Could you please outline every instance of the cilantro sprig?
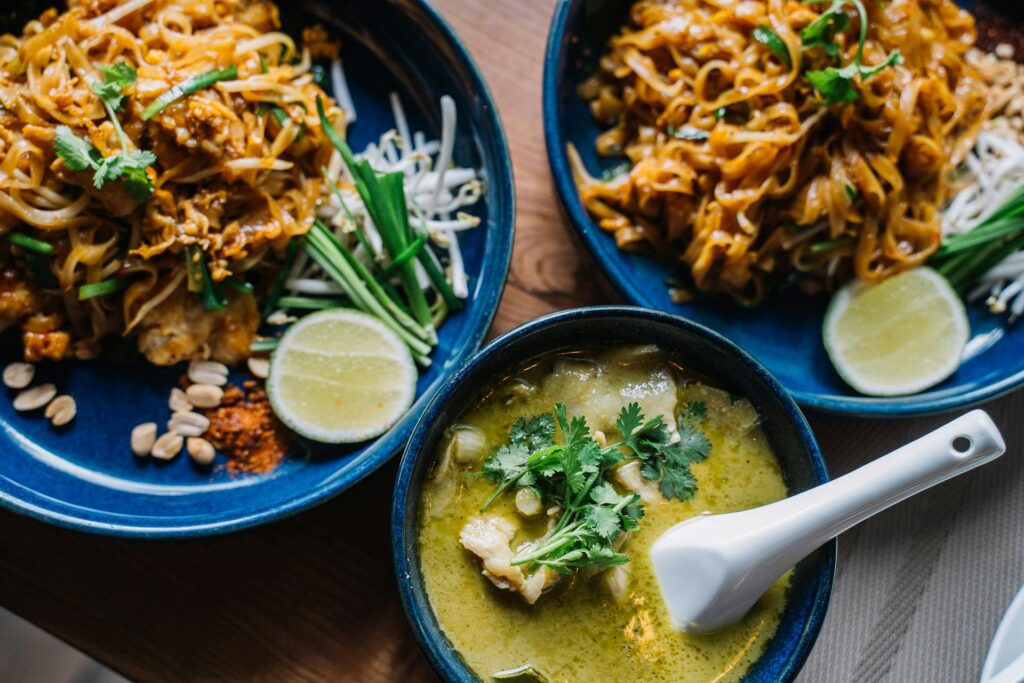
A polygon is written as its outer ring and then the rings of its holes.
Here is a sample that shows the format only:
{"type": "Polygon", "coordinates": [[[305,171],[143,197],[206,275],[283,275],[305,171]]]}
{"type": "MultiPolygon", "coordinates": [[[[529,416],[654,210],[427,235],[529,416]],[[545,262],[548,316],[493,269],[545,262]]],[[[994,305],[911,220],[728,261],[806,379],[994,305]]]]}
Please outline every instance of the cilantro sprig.
{"type": "Polygon", "coordinates": [[[696,483],[689,466],[709,456],[710,443],[703,434],[687,424],[681,426],[677,440],[669,430],[662,416],[647,420],[636,402],[622,408],[616,423],[622,437],[620,441],[602,446],[593,437],[584,416],[569,416],[565,404],[557,403],[553,413],[521,418],[513,425],[507,442],[485,460],[480,474],[498,486],[481,508],[484,512],[504,493],[516,486],[533,488],[544,501],[561,507],[562,514],[555,526],[540,540],[522,550],[513,561],[513,565],[545,566],[565,574],[582,567],[604,568],[629,562],[628,556],[615,550],[615,541],[622,533],[635,530],[645,512],[637,494],[619,494],[606,479],[613,467],[626,460],[636,459],[642,463],[641,473],[649,480],[658,480],[664,498],[686,500],[696,493],[696,483]],[[562,437],[562,443],[555,443],[556,426],[562,437]]]}
{"type": "Polygon", "coordinates": [[[641,474],[646,479],[659,482],[660,491],[666,499],[686,500],[695,496],[697,484],[689,466],[707,458],[711,449],[711,443],[703,433],[687,423],[679,424],[678,439],[674,439],[660,417],[645,422],[639,406],[635,403],[623,409],[616,424],[623,437],[622,445],[630,450],[642,461],[641,474]]]}
{"type": "Polygon", "coordinates": [[[100,99],[115,130],[121,146],[121,152],[105,158],[90,141],[76,136],[68,126],[59,126],[56,131],[55,150],[70,170],[92,170],[94,187],[101,189],[109,182],[120,180],[125,191],[139,203],[145,202],[154,190],[154,185],[146,170],[156,162],[156,156],[149,151],[134,149],[123,129],[117,114],[127,97],[126,90],[137,83],[137,70],[122,60],[113,65],[100,67],[102,80],[91,83],[92,92],[100,99]]]}
{"type": "Polygon", "coordinates": [[[894,49],[881,64],[869,67],[863,65],[863,52],[868,32],[868,19],[867,12],[861,0],[804,0],[810,4],[820,4],[831,2],[830,7],[813,22],[803,29],[801,36],[804,51],[819,48],[834,62],[833,66],[807,72],[806,76],[814,89],[821,96],[823,105],[832,105],[857,101],[860,95],[855,86],[857,77],[867,80],[886,68],[903,63],[902,54],[894,49]],[[840,47],[835,37],[850,27],[850,17],[843,9],[848,5],[853,5],[859,16],[859,34],[857,51],[853,62],[845,66],[840,66],[840,47]]]}
{"type": "Polygon", "coordinates": [[[94,173],[93,182],[96,189],[102,189],[108,181],[121,180],[125,191],[139,203],[145,202],[151,194],[154,188],[153,183],[145,170],[156,161],[155,155],[145,150],[136,150],[104,157],[92,143],[75,135],[68,126],[58,126],[55,142],[55,149],[69,169],[77,171],[91,169],[94,173]]]}

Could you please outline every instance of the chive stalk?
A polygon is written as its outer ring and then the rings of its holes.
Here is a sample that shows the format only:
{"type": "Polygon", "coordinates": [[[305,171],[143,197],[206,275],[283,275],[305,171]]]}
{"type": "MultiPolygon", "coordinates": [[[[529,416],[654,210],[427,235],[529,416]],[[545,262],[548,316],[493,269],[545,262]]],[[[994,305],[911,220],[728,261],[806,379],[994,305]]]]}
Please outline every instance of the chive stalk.
{"type": "Polygon", "coordinates": [[[54,246],[47,242],[19,232],[12,232],[7,234],[6,238],[9,243],[19,246],[27,250],[38,254],[47,255],[52,254],[54,250],[54,246]]]}
{"type": "Polygon", "coordinates": [[[389,304],[393,305],[376,283],[372,277],[366,277],[365,266],[362,272],[352,262],[359,264],[358,260],[346,258],[346,250],[336,250],[337,242],[330,241],[324,234],[326,230],[317,225],[306,236],[303,243],[307,252],[314,261],[340,285],[342,289],[356,307],[377,317],[400,337],[417,357],[425,358],[432,348],[424,337],[429,337],[429,331],[419,326],[411,327],[403,322],[416,324],[403,312],[391,308],[389,304]]]}
{"type": "Polygon", "coordinates": [[[188,286],[190,291],[199,293],[204,309],[209,311],[222,310],[228,303],[212,279],[204,256],[198,245],[193,244],[186,247],[185,255],[188,286]]]}
{"type": "Polygon", "coordinates": [[[173,86],[162,94],[145,108],[141,116],[143,121],[147,121],[172,103],[179,99],[211,86],[218,82],[237,78],[237,66],[231,66],[225,69],[215,69],[192,77],[173,86]]]}
{"type": "Polygon", "coordinates": [[[278,299],[278,307],[286,309],[293,308],[313,310],[323,310],[340,307],[338,301],[330,299],[309,297],[293,296],[285,296],[278,299]]]}
{"type": "Polygon", "coordinates": [[[252,284],[248,282],[234,278],[227,278],[222,282],[227,286],[242,293],[251,294],[254,292],[254,288],[252,284]]]}
{"type": "Polygon", "coordinates": [[[845,235],[832,240],[823,241],[812,244],[809,248],[812,253],[822,253],[854,244],[856,240],[853,236],[845,235]]]}
{"type": "MultiPolygon", "coordinates": [[[[416,240],[408,219],[408,208],[405,201],[404,176],[401,172],[378,174],[366,160],[357,160],[345,141],[328,120],[321,99],[317,99],[317,109],[320,122],[325,134],[341,155],[352,175],[356,189],[379,232],[387,254],[392,261],[416,240]]],[[[413,262],[409,261],[402,264],[397,273],[413,316],[419,325],[426,328],[432,328],[432,316],[424,294],[418,280],[413,262]]],[[[433,284],[452,310],[458,309],[459,303],[439,268],[425,254],[426,250],[421,250],[417,255],[433,284]]]]}
{"type": "Polygon", "coordinates": [[[1024,186],[990,216],[971,231],[949,237],[929,260],[929,264],[946,277],[957,291],[963,293],[978,279],[1008,256],[1024,247],[1024,186]]]}
{"type": "Polygon", "coordinates": [[[127,287],[130,281],[128,278],[120,277],[117,277],[97,282],[81,285],[78,290],[78,300],[83,301],[115,293],[127,287]]]}
{"type": "Polygon", "coordinates": [[[376,263],[378,256],[376,251],[373,246],[366,237],[365,233],[348,206],[340,189],[330,176],[325,166],[321,170],[323,176],[338,200],[345,215],[349,222],[353,225],[356,237],[360,244],[366,252],[371,262],[376,263]]]}
{"type": "Polygon", "coordinates": [[[251,352],[256,353],[270,352],[276,349],[279,343],[279,338],[273,337],[269,337],[265,338],[259,338],[255,339],[251,342],[250,349],[251,352]]]}

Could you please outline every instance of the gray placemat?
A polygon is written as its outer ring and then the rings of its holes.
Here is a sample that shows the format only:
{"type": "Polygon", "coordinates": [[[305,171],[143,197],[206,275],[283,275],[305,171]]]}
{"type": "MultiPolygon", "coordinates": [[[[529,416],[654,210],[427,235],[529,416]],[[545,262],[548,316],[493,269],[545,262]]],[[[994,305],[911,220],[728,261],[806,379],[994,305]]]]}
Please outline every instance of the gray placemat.
{"type": "MultiPolygon", "coordinates": [[[[841,536],[838,571],[830,609],[819,641],[797,682],[801,683],[889,683],[922,682],[933,683],[977,681],[988,646],[1002,613],[1024,582],[1024,433],[1024,395],[1019,394],[986,406],[1007,439],[1008,452],[999,460],[899,505],[841,536]]],[[[813,423],[834,476],[839,475],[910,440],[946,420],[940,418],[902,422],[843,421],[836,418],[814,418],[813,423]]]]}

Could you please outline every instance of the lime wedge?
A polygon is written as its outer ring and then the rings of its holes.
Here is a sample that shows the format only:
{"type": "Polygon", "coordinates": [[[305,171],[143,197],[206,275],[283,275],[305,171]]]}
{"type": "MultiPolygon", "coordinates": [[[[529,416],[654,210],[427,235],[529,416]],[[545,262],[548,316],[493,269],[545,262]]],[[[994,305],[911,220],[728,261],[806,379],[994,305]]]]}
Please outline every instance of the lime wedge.
{"type": "Polygon", "coordinates": [[[368,440],[385,432],[399,420],[412,404],[416,392],[417,370],[407,346],[388,328],[374,317],[348,309],[332,309],[303,317],[286,331],[273,355],[266,387],[272,408],[284,424],[302,436],[324,443],[354,443],[368,440]]]}
{"type": "Polygon", "coordinates": [[[823,331],[824,343],[834,366],[843,379],[858,392],[873,396],[896,396],[917,393],[938,383],[953,374],[959,365],[969,334],[969,325],[963,303],[946,279],[929,268],[918,268],[892,277],[876,285],[855,281],[845,286],[834,295],[825,316],[823,331]]]}

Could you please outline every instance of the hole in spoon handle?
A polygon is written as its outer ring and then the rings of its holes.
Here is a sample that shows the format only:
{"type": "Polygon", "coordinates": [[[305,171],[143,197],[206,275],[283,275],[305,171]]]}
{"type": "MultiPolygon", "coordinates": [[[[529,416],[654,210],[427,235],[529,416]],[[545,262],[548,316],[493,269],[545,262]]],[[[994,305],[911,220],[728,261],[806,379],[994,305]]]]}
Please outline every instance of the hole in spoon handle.
{"type": "Polygon", "coordinates": [[[950,444],[954,452],[962,456],[969,456],[974,443],[970,436],[960,435],[953,438],[950,444]]]}

